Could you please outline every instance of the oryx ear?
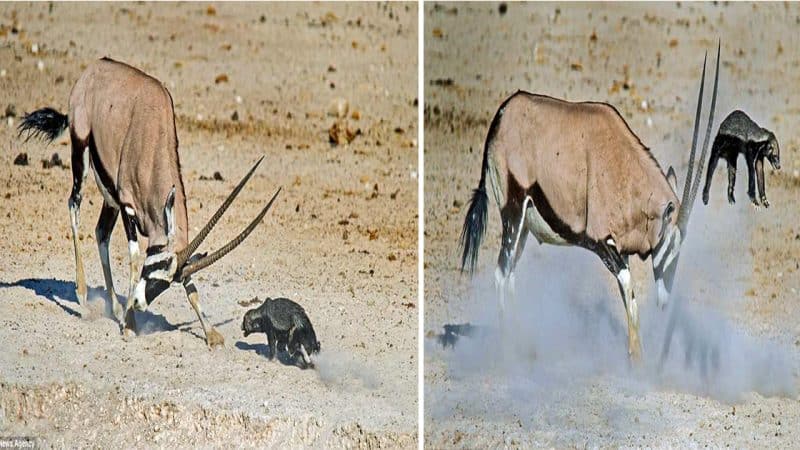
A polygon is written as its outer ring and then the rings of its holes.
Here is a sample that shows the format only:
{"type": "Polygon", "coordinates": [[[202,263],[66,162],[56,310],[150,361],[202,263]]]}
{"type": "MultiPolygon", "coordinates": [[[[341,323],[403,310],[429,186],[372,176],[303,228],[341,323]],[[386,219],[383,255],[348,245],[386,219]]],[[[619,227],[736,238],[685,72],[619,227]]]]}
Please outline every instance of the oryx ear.
{"type": "Polygon", "coordinates": [[[174,207],[175,195],[176,191],[174,185],[168,195],[166,201],[164,209],[164,214],[165,218],[167,235],[168,239],[168,245],[171,245],[173,243],[176,232],[176,224],[174,207]]]}
{"type": "Polygon", "coordinates": [[[672,187],[674,192],[677,193],[677,180],[675,172],[673,167],[671,165],[668,169],[667,175],[667,179],[669,183],[672,187]]]}

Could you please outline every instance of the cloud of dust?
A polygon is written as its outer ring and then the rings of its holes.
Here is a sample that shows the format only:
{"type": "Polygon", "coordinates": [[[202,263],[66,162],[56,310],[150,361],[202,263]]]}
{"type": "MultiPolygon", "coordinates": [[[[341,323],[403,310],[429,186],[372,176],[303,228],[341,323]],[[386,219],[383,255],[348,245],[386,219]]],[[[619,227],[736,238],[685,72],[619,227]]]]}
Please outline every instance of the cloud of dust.
{"type": "Polygon", "coordinates": [[[351,354],[336,350],[323,350],[318,354],[314,356],[314,360],[315,368],[322,382],[329,386],[336,386],[344,388],[357,389],[362,386],[372,390],[377,389],[381,383],[378,375],[375,371],[356,359],[351,354]]]}
{"type": "Polygon", "coordinates": [[[516,302],[507,305],[504,330],[497,331],[498,310],[491,269],[474,279],[467,315],[452,320],[487,326],[490,334],[481,338],[462,338],[453,349],[444,350],[430,340],[425,345],[435,358],[444,358],[450,378],[465,382],[462,390],[454,380],[445,392],[434,391],[427,406],[433,415],[451,415],[454,405],[463,412],[524,412],[551,402],[581,403],[589,400],[576,398],[576,391],[595,396],[592,386],[609,383],[617,389],[636,393],[677,390],[729,402],[739,401],[752,392],[767,396],[797,396],[796,355],[786,336],[764,338],[750,335],[742,324],[731,321],[722,311],[741,311],[746,307],[744,293],[750,284],[752,262],[745,238],[750,235],[751,208],[729,207],[712,213],[700,204],[694,211],[688,237],[682,249],[673,295],[666,311],[656,307],[650,262],[636,264],[634,271],[645,270],[649,289],[635,285],[640,314],[640,332],[643,354],[641,364],[632,367],[627,357],[627,323],[616,283],[597,256],[583,249],[541,245],[531,238],[516,271],[516,302]],[[660,359],[669,317],[674,313],[676,321],[669,355],[660,367],[660,359]]]}

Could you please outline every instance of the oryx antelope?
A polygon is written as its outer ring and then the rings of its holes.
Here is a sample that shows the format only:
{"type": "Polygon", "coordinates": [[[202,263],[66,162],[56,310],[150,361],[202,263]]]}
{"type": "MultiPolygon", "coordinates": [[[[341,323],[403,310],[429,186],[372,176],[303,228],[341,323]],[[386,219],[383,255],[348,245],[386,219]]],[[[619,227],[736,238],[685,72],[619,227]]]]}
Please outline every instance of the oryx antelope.
{"type": "Polygon", "coordinates": [[[492,120],[485,143],[480,181],[472,196],[460,239],[462,250],[462,272],[466,266],[473,272],[487,221],[487,201],[486,182],[488,176],[502,220],[502,240],[495,275],[502,320],[506,293],[513,294],[515,266],[522,253],[529,232],[541,243],[582,247],[596,253],[616,278],[627,314],[628,330],[628,352],[632,359],[637,359],[641,351],[638,333],[638,312],[628,262],[629,255],[635,254],[644,259],[651,256],[654,276],[658,287],[658,304],[666,304],[672,284],[681,243],[685,236],[692,205],[697,192],[708,143],[716,99],[719,63],[719,49],[708,125],[698,171],[693,175],[706,66],[704,62],[688,170],[682,196],[679,202],[674,170],[670,167],[666,176],[648,149],[631,130],[615,108],[605,103],[574,103],[545,96],[519,91],[504,101],[492,120]]]}
{"type": "Polygon", "coordinates": [[[702,197],[704,204],[708,203],[710,186],[719,158],[723,158],[727,161],[728,177],[728,200],[731,204],[735,203],[734,190],[736,176],[737,160],[740,153],[744,155],[748,171],[748,195],[754,205],[758,206],[760,201],[765,208],[770,206],[766,196],[764,180],[764,161],[765,156],[775,170],[780,170],[780,149],[774,133],[758,125],[743,111],[735,110],[726,117],[722,122],[712,145],[705,185],[703,191],[702,197]],[[759,198],[756,197],[756,181],[758,185],[759,198]]]}
{"type": "Polygon", "coordinates": [[[239,245],[262,219],[274,201],[280,188],[245,230],[223,247],[209,255],[194,253],[259,165],[260,159],[235,188],[195,238],[189,243],[186,202],[180,164],[172,98],[166,88],[157,80],[126,64],[104,58],[90,65],[79,78],[71,91],[68,116],[49,108],[40,109],[25,116],[19,127],[21,134],[25,132],[52,140],[69,127],[70,132],[73,185],[68,202],[75,255],[77,296],[82,307],[87,308],[87,289],[78,240],[79,212],[82,197],[81,188],[91,167],[104,201],[95,231],[112,313],[124,324],[124,335],[137,332],[133,309],[142,311],[173,283],[182,283],[190,303],[199,318],[209,346],[222,345],[225,339],[207,320],[199,304],[199,294],[190,277],[196,272],[212,264],[239,245]],[[123,320],[122,310],[115,293],[109,260],[109,241],[120,212],[128,244],[130,271],[128,297],[123,320]],[[139,248],[137,233],[147,238],[146,257],[137,278],[139,248]]]}

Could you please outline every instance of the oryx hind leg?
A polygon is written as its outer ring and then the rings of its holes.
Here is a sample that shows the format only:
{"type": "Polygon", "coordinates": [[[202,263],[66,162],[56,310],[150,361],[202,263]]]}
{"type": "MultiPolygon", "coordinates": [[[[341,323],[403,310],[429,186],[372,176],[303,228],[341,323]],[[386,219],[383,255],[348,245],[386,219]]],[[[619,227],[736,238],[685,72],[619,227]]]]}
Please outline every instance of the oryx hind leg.
{"type": "Polygon", "coordinates": [[[130,207],[125,207],[122,212],[123,224],[128,243],[130,272],[128,294],[124,315],[124,324],[123,333],[126,337],[135,335],[137,329],[134,310],[135,291],[139,275],[139,251],[137,235],[135,223],[135,216],[124,210],[130,207]]]}
{"type": "MultiPolygon", "coordinates": [[[[183,281],[184,288],[188,299],[192,307],[196,313],[203,329],[206,339],[207,345],[211,348],[224,345],[224,338],[209,322],[202,310],[199,303],[199,294],[190,276],[183,281]]],[[[275,353],[274,348],[271,348],[273,354],[275,353]]],[[[270,343],[270,347],[272,347],[272,343],[270,343]]]]}
{"type": "Polygon", "coordinates": [[[83,308],[87,308],[88,291],[85,278],[84,266],[79,246],[79,238],[78,231],[80,219],[80,209],[82,197],[81,190],[89,170],[89,153],[87,145],[79,139],[73,134],[71,138],[72,149],[71,150],[72,174],[73,181],[71,193],[68,202],[74,251],[76,274],[76,293],[80,304],[83,308]]]}
{"type": "Polygon", "coordinates": [[[112,233],[119,214],[119,210],[108,202],[104,202],[102,208],[95,231],[96,238],[105,280],[106,288],[109,296],[109,300],[107,304],[106,315],[109,317],[113,317],[122,323],[123,319],[122,315],[123,311],[116,295],[111,271],[109,253],[109,246],[112,233]]]}
{"type": "Polygon", "coordinates": [[[628,262],[628,257],[620,254],[613,239],[609,237],[605,242],[601,242],[597,251],[598,254],[606,266],[614,275],[618,282],[619,287],[626,313],[628,328],[628,349],[629,357],[634,361],[638,361],[641,356],[641,345],[639,335],[639,323],[638,306],[632,285],[630,269],[628,262]]]}
{"type": "Polygon", "coordinates": [[[523,251],[527,238],[528,231],[525,225],[526,211],[532,202],[531,197],[526,197],[521,206],[510,202],[500,211],[503,225],[503,231],[501,247],[498,257],[497,267],[495,273],[495,286],[499,300],[501,324],[505,313],[507,297],[515,302],[515,282],[514,271],[517,263],[523,251]]]}

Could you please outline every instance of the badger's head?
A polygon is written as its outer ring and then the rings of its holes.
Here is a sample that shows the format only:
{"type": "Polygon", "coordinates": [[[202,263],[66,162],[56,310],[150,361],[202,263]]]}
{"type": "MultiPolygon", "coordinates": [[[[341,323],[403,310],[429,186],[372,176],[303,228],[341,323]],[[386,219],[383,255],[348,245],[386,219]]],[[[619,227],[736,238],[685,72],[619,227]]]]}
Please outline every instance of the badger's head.
{"type": "Polygon", "coordinates": [[[245,337],[253,333],[264,332],[262,325],[263,322],[261,313],[260,308],[256,308],[247,311],[244,316],[241,328],[245,337]]]}
{"type": "Polygon", "coordinates": [[[769,137],[765,145],[764,153],[767,158],[775,171],[781,169],[780,160],[780,151],[779,144],[773,132],[767,131],[769,137]]]}

